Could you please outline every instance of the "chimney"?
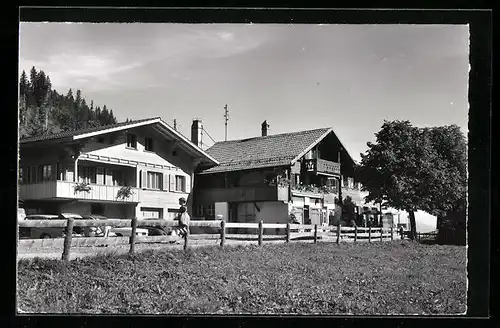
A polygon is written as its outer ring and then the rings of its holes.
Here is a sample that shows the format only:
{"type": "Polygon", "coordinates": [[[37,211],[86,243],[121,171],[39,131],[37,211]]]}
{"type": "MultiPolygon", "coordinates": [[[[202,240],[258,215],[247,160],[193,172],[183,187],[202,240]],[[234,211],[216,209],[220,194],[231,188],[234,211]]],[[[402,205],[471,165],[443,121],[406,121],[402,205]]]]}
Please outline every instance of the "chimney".
{"type": "Polygon", "coordinates": [[[267,131],[269,127],[269,125],[266,120],[261,124],[262,136],[267,136],[267,131]]]}
{"type": "Polygon", "coordinates": [[[191,128],[191,142],[197,146],[200,147],[202,146],[202,120],[197,118],[193,120],[191,128]]]}

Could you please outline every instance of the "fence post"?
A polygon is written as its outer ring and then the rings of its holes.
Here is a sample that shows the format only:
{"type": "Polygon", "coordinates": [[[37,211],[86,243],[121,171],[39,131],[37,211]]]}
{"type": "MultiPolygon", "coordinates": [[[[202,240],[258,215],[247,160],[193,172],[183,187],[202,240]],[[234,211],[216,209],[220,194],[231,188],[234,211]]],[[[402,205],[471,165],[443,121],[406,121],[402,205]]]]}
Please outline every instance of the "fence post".
{"type": "Polygon", "coordinates": [[[184,244],[183,248],[185,252],[186,251],[188,247],[188,242],[189,238],[190,230],[189,226],[186,227],[186,232],[184,236],[184,244]]]}
{"type": "Polygon", "coordinates": [[[354,236],[354,242],[357,243],[357,239],[358,229],[357,225],[355,225],[354,236]]]}
{"type": "Polygon", "coordinates": [[[258,231],[259,229],[258,236],[258,245],[261,246],[263,242],[263,221],[261,221],[263,220],[259,221],[258,226],[258,231]]]}
{"type": "Polygon", "coordinates": [[[291,227],[289,222],[288,224],[287,222],[286,231],[286,241],[287,243],[290,242],[291,227]]]}
{"type": "Polygon", "coordinates": [[[391,225],[391,231],[390,229],[391,237],[391,241],[395,240],[394,239],[394,232],[393,225],[391,225]]]}
{"type": "Polygon", "coordinates": [[[315,224],[314,229],[314,243],[317,243],[318,235],[318,224],[315,224]]]}
{"type": "Polygon", "coordinates": [[[340,221],[337,225],[337,234],[336,243],[339,244],[340,242],[341,226],[340,221]]]}
{"type": "Polygon", "coordinates": [[[223,247],[224,247],[225,239],[225,233],[226,231],[225,226],[225,222],[223,219],[221,222],[220,239],[221,237],[220,246],[223,247]]]}
{"type": "Polygon", "coordinates": [[[372,229],[371,231],[371,225],[369,228],[369,237],[368,240],[370,244],[371,242],[371,233],[372,229]]]}
{"type": "Polygon", "coordinates": [[[70,257],[70,251],[72,238],[74,222],[74,218],[68,218],[66,228],[66,233],[64,241],[63,251],[62,256],[62,260],[67,261],[69,261],[70,257]]]}
{"type": "Polygon", "coordinates": [[[381,227],[380,230],[380,241],[383,242],[383,227],[381,227]]]}
{"type": "Polygon", "coordinates": [[[131,222],[131,235],[129,239],[130,246],[129,253],[129,254],[133,254],[135,251],[136,230],[137,228],[137,219],[138,218],[134,217],[131,222]]]}

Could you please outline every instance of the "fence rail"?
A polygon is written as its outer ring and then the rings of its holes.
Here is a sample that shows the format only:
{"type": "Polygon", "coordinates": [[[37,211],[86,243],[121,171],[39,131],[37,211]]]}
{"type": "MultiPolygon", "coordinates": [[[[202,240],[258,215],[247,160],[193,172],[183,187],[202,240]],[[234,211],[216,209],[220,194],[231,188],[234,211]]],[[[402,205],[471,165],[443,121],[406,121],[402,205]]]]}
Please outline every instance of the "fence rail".
{"type": "MultiPolygon", "coordinates": [[[[219,220],[203,221],[194,220],[190,222],[190,227],[205,227],[212,228],[209,233],[192,234],[188,231],[184,238],[184,249],[188,249],[188,240],[220,240],[220,246],[224,247],[225,239],[239,239],[256,240],[260,246],[264,240],[278,240],[282,239],[287,242],[303,238],[312,239],[315,243],[320,239],[336,239],[337,245],[342,241],[349,242],[366,241],[371,242],[375,241],[394,240],[395,229],[391,228],[354,227],[330,226],[270,223],[243,223],[227,222],[219,220]],[[228,228],[241,228],[255,231],[254,233],[232,234],[227,233],[228,228]],[[274,229],[275,233],[264,234],[264,229],[274,229]]],[[[50,246],[55,247],[63,247],[62,260],[69,260],[71,247],[108,245],[121,245],[126,244],[130,245],[129,253],[135,253],[135,243],[146,243],[178,241],[180,237],[172,236],[136,236],[135,232],[136,228],[141,226],[158,227],[172,227],[177,225],[176,221],[169,220],[131,219],[82,220],[70,218],[66,220],[24,220],[18,222],[19,227],[28,228],[65,228],[69,231],[76,227],[100,227],[104,226],[121,227],[132,227],[131,237],[75,237],[70,233],[66,233],[64,238],[44,239],[20,239],[17,245],[29,248],[50,246]]]]}

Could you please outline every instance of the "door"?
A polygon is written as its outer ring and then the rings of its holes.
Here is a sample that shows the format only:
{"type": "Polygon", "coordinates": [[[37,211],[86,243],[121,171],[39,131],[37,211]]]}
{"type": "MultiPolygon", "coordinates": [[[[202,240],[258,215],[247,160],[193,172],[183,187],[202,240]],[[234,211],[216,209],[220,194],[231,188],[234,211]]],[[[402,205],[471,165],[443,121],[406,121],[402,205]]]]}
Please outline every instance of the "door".
{"type": "Polygon", "coordinates": [[[309,208],[309,205],[305,205],[304,208],[304,224],[311,224],[309,208]]]}

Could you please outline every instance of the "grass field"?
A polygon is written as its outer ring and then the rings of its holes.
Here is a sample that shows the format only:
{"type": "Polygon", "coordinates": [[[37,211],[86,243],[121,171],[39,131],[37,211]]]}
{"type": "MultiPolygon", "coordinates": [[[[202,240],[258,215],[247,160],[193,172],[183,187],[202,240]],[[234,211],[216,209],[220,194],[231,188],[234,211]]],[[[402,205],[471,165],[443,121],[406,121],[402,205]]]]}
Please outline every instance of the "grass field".
{"type": "Polygon", "coordinates": [[[18,261],[18,309],[24,312],[47,313],[139,314],[359,314],[365,315],[386,314],[453,314],[466,312],[466,248],[457,246],[422,245],[404,241],[368,244],[296,243],[276,245],[230,247],[222,250],[215,247],[205,247],[187,251],[157,250],[140,252],[133,256],[123,255],[101,255],[67,262],[43,259],[22,260],[18,261]]]}

